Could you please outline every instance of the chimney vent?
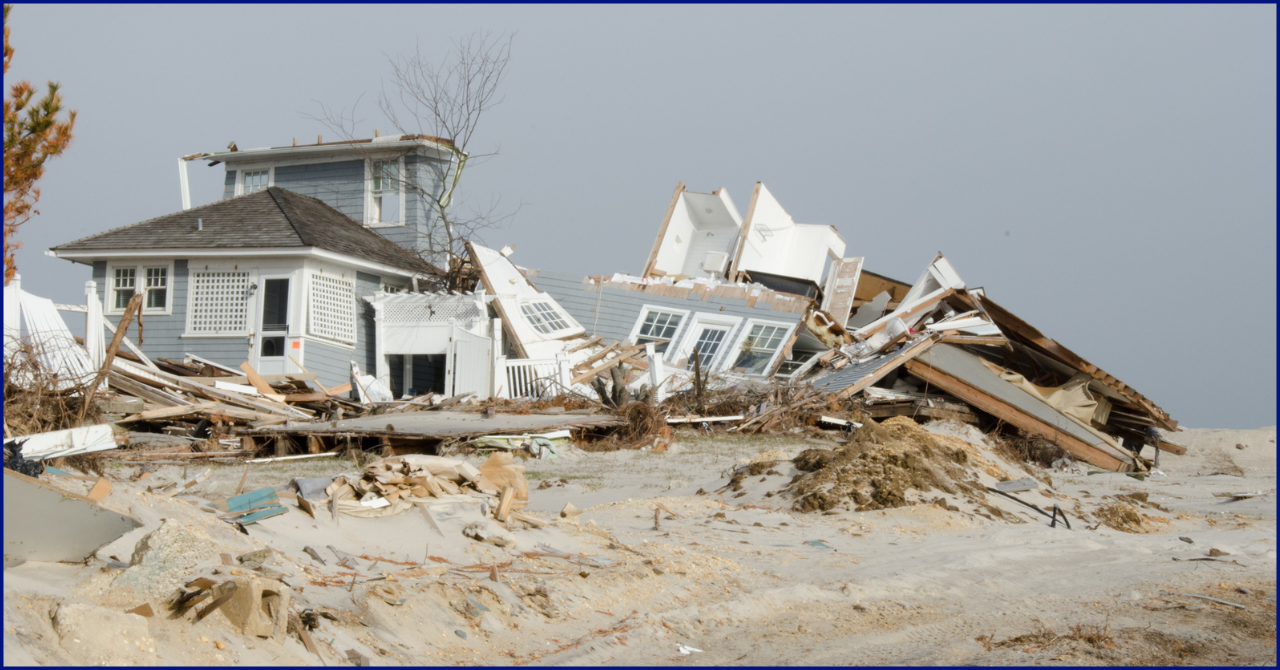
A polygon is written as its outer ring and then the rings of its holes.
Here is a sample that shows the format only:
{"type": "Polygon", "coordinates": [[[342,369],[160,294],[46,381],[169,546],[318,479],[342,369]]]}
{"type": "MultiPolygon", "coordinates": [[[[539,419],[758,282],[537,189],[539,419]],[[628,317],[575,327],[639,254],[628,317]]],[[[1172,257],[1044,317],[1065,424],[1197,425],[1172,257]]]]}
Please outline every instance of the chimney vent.
{"type": "Polygon", "coordinates": [[[198,218],[197,221],[197,230],[202,232],[203,228],[202,218],[198,218]]]}

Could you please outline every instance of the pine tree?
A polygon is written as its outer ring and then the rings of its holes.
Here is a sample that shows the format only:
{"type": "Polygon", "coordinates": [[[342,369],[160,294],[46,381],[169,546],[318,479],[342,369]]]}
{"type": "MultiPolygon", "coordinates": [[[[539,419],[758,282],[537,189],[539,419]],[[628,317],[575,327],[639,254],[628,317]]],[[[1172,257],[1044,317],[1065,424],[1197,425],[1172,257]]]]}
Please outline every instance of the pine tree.
{"type": "MultiPolygon", "coordinates": [[[[34,208],[40,197],[40,190],[36,185],[44,173],[46,160],[61,154],[71,142],[76,111],[68,111],[64,121],[57,117],[65,110],[58,83],[48,81],[48,91],[37,102],[36,90],[28,81],[12,83],[3,103],[4,127],[4,284],[8,284],[17,271],[14,254],[21,244],[16,238],[17,228],[40,212],[34,208]]],[[[3,65],[6,77],[14,51],[10,45],[8,19],[12,5],[3,6],[4,42],[3,65]]]]}

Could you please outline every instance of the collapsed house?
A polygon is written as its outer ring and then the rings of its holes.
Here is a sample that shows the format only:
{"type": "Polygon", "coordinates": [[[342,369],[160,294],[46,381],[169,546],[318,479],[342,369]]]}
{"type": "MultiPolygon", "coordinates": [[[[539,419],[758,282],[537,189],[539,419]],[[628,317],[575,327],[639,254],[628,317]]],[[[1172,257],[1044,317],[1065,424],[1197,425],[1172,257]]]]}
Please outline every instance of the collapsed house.
{"type": "Polygon", "coordinates": [[[123,313],[134,295],[143,296],[138,342],[124,344],[168,364],[206,364],[233,371],[244,363],[275,383],[305,373],[323,387],[349,388],[352,399],[386,401],[429,393],[482,398],[535,398],[573,392],[619,406],[629,399],[659,400],[696,384],[731,385],[770,380],[811,386],[843,398],[862,397],[872,418],[906,414],[1008,426],[1058,445],[1078,458],[1111,470],[1146,469],[1143,447],[1177,449],[1157,438],[1154,428],[1176,430],[1177,423],[1149,399],[1003,309],[979,289],[971,290],[940,253],[911,285],[870,271],[861,257],[845,257],[846,243],[833,226],[797,223],[763,183],[756,183],[744,218],[724,189],[702,194],[677,185],[641,273],[585,277],[548,269],[524,269],[511,262],[512,251],[468,243],[466,258],[439,256],[439,224],[427,197],[444,189],[454,155],[436,137],[400,136],[193,155],[182,158],[184,210],[53,247],[50,254],[90,266],[104,325],[123,313]],[[198,159],[226,168],[224,199],[193,209],[186,194],[185,164],[198,159]],[[422,289],[443,267],[462,270],[474,283],[468,292],[432,293],[422,289]]]}

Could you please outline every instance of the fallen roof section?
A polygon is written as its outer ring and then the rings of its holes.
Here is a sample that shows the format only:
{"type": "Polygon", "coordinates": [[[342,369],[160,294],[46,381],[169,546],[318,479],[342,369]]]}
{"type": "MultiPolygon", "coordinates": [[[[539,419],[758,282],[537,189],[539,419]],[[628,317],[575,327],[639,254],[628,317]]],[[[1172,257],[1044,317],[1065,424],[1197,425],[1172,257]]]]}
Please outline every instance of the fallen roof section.
{"type": "Polygon", "coordinates": [[[1090,376],[1114,391],[1145,412],[1161,427],[1170,430],[1178,430],[1176,420],[1154,403],[1131,387],[1039,331],[992,300],[985,293],[978,297],[971,293],[960,298],[984,311],[1009,339],[1016,341],[1090,376]]]}
{"type": "Polygon", "coordinates": [[[911,374],[973,406],[1029,433],[1054,442],[1076,457],[1098,467],[1114,471],[1132,471],[1140,467],[1132,455],[1111,445],[1097,434],[1077,424],[1046,403],[1001,378],[981,363],[979,357],[955,345],[939,344],[904,364],[911,374]]]}

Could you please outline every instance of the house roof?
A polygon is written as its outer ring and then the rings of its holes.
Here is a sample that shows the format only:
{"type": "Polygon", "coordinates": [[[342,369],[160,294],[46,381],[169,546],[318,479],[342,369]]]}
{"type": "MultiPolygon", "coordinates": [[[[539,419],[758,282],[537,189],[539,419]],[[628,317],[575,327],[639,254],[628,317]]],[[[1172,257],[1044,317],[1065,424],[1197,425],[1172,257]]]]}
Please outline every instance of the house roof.
{"type": "Polygon", "coordinates": [[[447,139],[421,134],[405,134],[362,139],[355,139],[282,146],[241,149],[236,148],[228,151],[198,153],[183,157],[184,160],[206,160],[212,166],[221,162],[234,163],[267,159],[271,160],[328,154],[336,152],[343,153],[361,150],[371,152],[382,150],[428,148],[444,148],[451,151],[455,144],[447,139]]]}
{"type": "Polygon", "coordinates": [[[290,248],[313,247],[413,272],[434,273],[439,271],[408,250],[390,241],[319,200],[277,187],[270,188],[110,230],[51,248],[55,253],[150,249],[156,250],[290,248]]]}

